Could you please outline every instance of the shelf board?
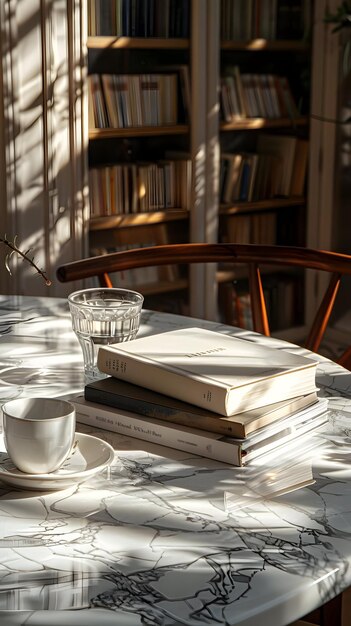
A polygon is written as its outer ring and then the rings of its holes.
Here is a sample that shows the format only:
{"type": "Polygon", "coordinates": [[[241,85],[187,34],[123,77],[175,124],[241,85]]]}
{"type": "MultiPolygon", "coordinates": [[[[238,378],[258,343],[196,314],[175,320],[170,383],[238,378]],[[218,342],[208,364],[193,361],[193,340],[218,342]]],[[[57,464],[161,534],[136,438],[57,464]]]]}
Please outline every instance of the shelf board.
{"type": "MultiPolygon", "coordinates": [[[[189,39],[179,38],[165,38],[110,36],[89,36],[87,39],[87,49],[187,49],[190,47],[189,39]]],[[[269,40],[258,38],[253,40],[243,41],[221,41],[221,50],[235,50],[260,51],[264,50],[273,51],[290,51],[294,52],[301,51],[308,51],[312,48],[309,43],[304,41],[288,40],[269,40]]]]}
{"type": "Polygon", "coordinates": [[[292,206],[303,206],[306,202],[305,197],[295,196],[297,197],[267,199],[254,202],[244,202],[233,205],[221,205],[219,211],[219,215],[225,215],[240,214],[250,212],[254,212],[283,209],[292,206]]]}
{"type": "Polygon", "coordinates": [[[190,45],[189,39],[175,38],[142,38],[118,36],[89,36],[87,40],[87,45],[88,49],[188,49],[190,45]]]}
{"type": "MultiPolygon", "coordinates": [[[[158,211],[124,215],[114,215],[91,218],[89,222],[89,230],[94,231],[107,230],[112,228],[135,227],[143,225],[152,225],[165,222],[185,220],[189,219],[189,211],[177,208],[158,211]]],[[[305,203],[305,197],[294,197],[288,198],[272,199],[246,203],[239,203],[236,205],[221,205],[219,212],[221,216],[251,212],[283,209],[290,206],[303,206],[305,203]]]]}
{"type": "Polygon", "coordinates": [[[221,50],[232,50],[261,51],[265,50],[270,51],[290,51],[294,52],[301,51],[310,51],[311,47],[309,43],[305,41],[289,40],[270,40],[259,38],[246,41],[221,41],[221,50]]]}
{"type": "Polygon", "coordinates": [[[308,117],[306,116],[292,119],[290,118],[279,118],[275,119],[259,118],[243,118],[234,120],[231,122],[222,122],[220,125],[220,131],[233,131],[252,130],[264,128],[295,127],[293,126],[307,126],[308,122],[308,117]]]}
{"type": "Polygon", "coordinates": [[[155,295],[163,293],[167,293],[175,291],[179,291],[188,288],[188,279],[177,279],[173,281],[160,281],[156,283],[144,284],[140,285],[136,284],[130,285],[130,288],[134,290],[139,291],[145,296],[155,295]]]}
{"type": "Polygon", "coordinates": [[[89,139],[93,140],[111,138],[119,138],[135,136],[145,136],[168,135],[172,135],[187,134],[189,131],[189,125],[178,124],[180,125],[158,126],[130,127],[126,128],[107,128],[89,129],[89,139]]]}
{"type": "Polygon", "coordinates": [[[142,225],[152,225],[172,221],[184,220],[189,218],[189,213],[187,210],[179,209],[168,209],[164,211],[159,211],[126,215],[116,215],[92,218],[89,222],[89,230],[94,231],[105,230],[120,227],[136,227],[142,225]]]}
{"type": "MultiPolygon", "coordinates": [[[[248,268],[245,263],[236,265],[234,270],[230,267],[230,263],[226,264],[222,264],[222,266],[216,273],[216,279],[218,283],[232,282],[233,281],[248,278],[248,268]]],[[[275,275],[285,275],[298,276],[302,275],[301,268],[289,267],[281,267],[277,265],[270,265],[262,266],[260,265],[261,276],[274,274],[275,275]]]]}

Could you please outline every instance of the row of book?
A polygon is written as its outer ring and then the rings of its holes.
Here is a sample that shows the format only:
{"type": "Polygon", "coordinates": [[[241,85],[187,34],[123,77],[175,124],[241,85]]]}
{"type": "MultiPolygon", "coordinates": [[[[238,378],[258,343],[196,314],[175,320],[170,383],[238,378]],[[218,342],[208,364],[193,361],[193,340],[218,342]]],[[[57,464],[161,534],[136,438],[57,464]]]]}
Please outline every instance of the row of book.
{"type": "Polygon", "coordinates": [[[89,74],[88,79],[89,128],[126,128],[148,126],[177,125],[178,117],[178,73],[160,74],[89,74]]]}
{"type": "Polygon", "coordinates": [[[248,118],[259,118],[274,119],[285,118],[296,119],[300,114],[290,87],[287,77],[270,74],[242,73],[237,65],[232,70],[221,78],[221,109],[223,120],[227,122],[248,118]]]}
{"type": "MultiPolygon", "coordinates": [[[[181,152],[175,159],[176,152],[172,152],[173,157],[154,162],[119,163],[107,166],[94,167],[89,170],[90,210],[91,218],[115,215],[131,214],[176,208],[191,210],[192,167],[190,158],[182,158],[181,152]]],[[[256,152],[221,153],[220,186],[220,201],[224,204],[230,204],[234,202],[248,202],[280,197],[303,196],[305,187],[308,158],[308,141],[292,136],[260,134],[257,139],[256,152]]],[[[275,243],[275,228],[273,215],[265,215],[261,217],[257,216],[254,220],[245,216],[229,221],[231,241],[266,243],[275,243]]]]}
{"type": "MultiPolygon", "coordinates": [[[[89,128],[124,128],[166,125],[175,125],[181,120],[190,121],[190,83],[188,65],[177,65],[173,73],[135,74],[90,74],[88,78],[89,128]]],[[[275,119],[284,118],[297,119],[300,114],[290,87],[288,79],[284,76],[240,72],[238,65],[231,69],[227,69],[225,74],[221,79],[220,98],[221,114],[224,121],[229,123],[244,119],[256,118],[275,119]]]]}
{"type": "Polygon", "coordinates": [[[103,167],[97,167],[89,169],[90,214],[92,218],[104,216],[130,214],[176,208],[190,210],[191,204],[191,161],[187,158],[177,160],[166,160],[153,163],[131,163],[119,164],[103,167]]]}
{"type": "MultiPolygon", "coordinates": [[[[189,38],[190,8],[189,0],[88,0],[88,31],[90,36],[108,36],[180,38],[189,38]]],[[[277,39],[299,39],[306,38],[310,30],[312,12],[312,3],[308,0],[221,0],[221,40],[246,40],[254,38],[277,39]]]]}
{"type": "MultiPolygon", "coordinates": [[[[169,243],[169,231],[166,223],[162,223],[139,225],[137,229],[132,226],[120,228],[108,229],[108,234],[105,230],[91,232],[90,247],[91,253],[95,256],[124,251],[136,248],[151,247],[169,243]]],[[[111,272],[109,276],[114,287],[131,288],[139,290],[145,288],[145,286],[154,285],[158,287],[161,282],[164,285],[173,283],[180,277],[178,265],[162,265],[158,267],[143,267],[135,269],[129,269],[117,272],[111,272]]]]}
{"type": "Polygon", "coordinates": [[[190,7],[189,0],[88,0],[88,31],[91,36],[146,37],[177,38],[189,38],[189,17],[190,7]]]}
{"type": "MultiPolygon", "coordinates": [[[[267,309],[267,313],[270,324],[270,328],[272,332],[286,329],[297,325],[298,318],[301,289],[300,285],[294,277],[284,276],[265,276],[263,291],[267,309]]],[[[253,329],[253,320],[250,299],[250,294],[244,289],[240,291],[237,282],[220,285],[220,300],[225,322],[237,327],[247,329],[253,329]]]]}
{"type": "Polygon", "coordinates": [[[277,243],[277,216],[276,212],[258,212],[260,213],[240,214],[230,215],[225,217],[225,223],[222,228],[221,239],[222,243],[235,243],[273,245],[277,243]]]}
{"type": "Polygon", "coordinates": [[[307,38],[311,28],[312,18],[312,2],[308,0],[221,0],[221,40],[248,40],[258,38],[262,38],[270,40],[281,39],[299,40],[307,38]]]}
{"type": "MultiPolygon", "coordinates": [[[[179,271],[177,266],[173,265],[163,265],[158,267],[143,267],[135,269],[129,269],[117,272],[110,272],[109,274],[113,287],[130,288],[138,290],[148,285],[158,285],[160,282],[170,284],[179,278],[179,271]]],[[[91,254],[95,256],[124,251],[137,248],[150,247],[157,245],[168,243],[167,232],[164,224],[159,224],[152,226],[147,226],[140,235],[140,239],[147,238],[147,241],[137,241],[135,240],[138,235],[128,229],[118,229],[115,235],[113,244],[93,245],[91,248],[91,254]],[[147,227],[147,236],[145,233],[147,227]]]]}
{"type": "Polygon", "coordinates": [[[220,183],[220,200],[225,204],[240,201],[248,202],[278,197],[303,196],[305,187],[308,159],[308,141],[293,136],[273,134],[259,134],[257,138],[256,152],[222,153],[221,158],[220,183]]]}
{"type": "Polygon", "coordinates": [[[170,331],[134,340],[130,342],[100,347],[98,357],[98,367],[108,378],[89,383],[85,386],[84,397],[75,398],[77,421],[173,448],[233,465],[251,467],[268,463],[279,455],[285,460],[290,450],[294,453],[316,436],[328,421],[328,400],[318,398],[315,378],[317,362],[308,358],[202,328],[193,327],[170,331]]]}

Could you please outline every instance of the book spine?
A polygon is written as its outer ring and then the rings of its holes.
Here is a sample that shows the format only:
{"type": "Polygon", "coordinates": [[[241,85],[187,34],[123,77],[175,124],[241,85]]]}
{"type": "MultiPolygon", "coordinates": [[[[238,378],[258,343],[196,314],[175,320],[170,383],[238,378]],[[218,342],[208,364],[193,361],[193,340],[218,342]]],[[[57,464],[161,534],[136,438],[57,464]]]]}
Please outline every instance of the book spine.
{"type": "Polygon", "coordinates": [[[124,412],[111,409],[103,408],[93,403],[86,403],[82,404],[73,401],[75,405],[77,422],[137,438],[142,440],[187,452],[236,466],[241,466],[241,447],[235,442],[222,441],[216,434],[202,432],[192,428],[180,427],[175,424],[165,425],[156,420],[150,420],[139,417],[130,412],[124,412]]]}
{"type": "Polygon", "coordinates": [[[190,375],[183,375],[176,372],[143,360],[139,360],[126,354],[119,354],[106,347],[99,348],[97,365],[101,372],[135,384],[179,399],[223,415],[227,415],[226,403],[227,397],[227,388],[212,385],[207,381],[201,381],[190,375]]]}

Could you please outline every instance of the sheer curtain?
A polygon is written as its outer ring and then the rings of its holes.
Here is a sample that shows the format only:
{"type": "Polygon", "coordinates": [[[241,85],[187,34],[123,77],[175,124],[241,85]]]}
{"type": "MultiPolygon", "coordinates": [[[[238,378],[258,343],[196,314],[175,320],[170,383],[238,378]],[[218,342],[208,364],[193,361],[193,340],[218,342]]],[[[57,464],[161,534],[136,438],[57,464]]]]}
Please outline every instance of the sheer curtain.
{"type": "MultiPolygon", "coordinates": [[[[55,267],[59,263],[81,257],[86,252],[87,196],[87,117],[84,97],[86,66],[86,0],[2,0],[0,4],[0,41],[2,56],[0,75],[1,104],[0,113],[0,164],[1,175],[0,194],[1,235],[6,234],[12,240],[16,234],[19,247],[24,250],[32,249],[31,254],[54,282],[49,288],[28,264],[13,256],[11,260],[12,277],[5,270],[2,262],[0,268],[0,293],[13,293],[33,295],[64,295],[73,288],[58,284],[55,278],[55,267]]],[[[1,262],[6,254],[4,246],[0,244],[1,262]]]]}

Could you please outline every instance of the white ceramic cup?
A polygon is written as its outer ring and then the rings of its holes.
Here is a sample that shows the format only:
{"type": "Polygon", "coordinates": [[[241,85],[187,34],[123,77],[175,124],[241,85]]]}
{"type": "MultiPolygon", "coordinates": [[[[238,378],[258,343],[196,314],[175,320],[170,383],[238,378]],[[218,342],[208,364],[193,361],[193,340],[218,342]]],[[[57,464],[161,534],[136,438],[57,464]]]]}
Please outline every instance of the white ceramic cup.
{"type": "Polygon", "coordinates": [[[2,406],[3,416],[4,444],[9,455],[18,469],[26,473],[35,474],[49,473],[60,467],[68,456],[72,448],[75,434],[75,408],[70,402],[51,398],[23,398],[7,402],[2,406]]]}

